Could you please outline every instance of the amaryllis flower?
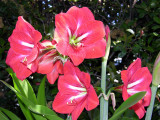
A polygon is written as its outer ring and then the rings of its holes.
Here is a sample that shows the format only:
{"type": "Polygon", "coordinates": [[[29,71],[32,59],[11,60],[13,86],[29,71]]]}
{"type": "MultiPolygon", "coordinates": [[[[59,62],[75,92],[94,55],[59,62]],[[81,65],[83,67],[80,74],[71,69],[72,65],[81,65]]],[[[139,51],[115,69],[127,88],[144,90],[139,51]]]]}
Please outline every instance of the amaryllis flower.
{"type": "Polygon", "coordinates": [[[73,6],[66,12],[68,13],[61,13],[57,15],[56,14],[55,21],[56,28],[55,30],[54,39],[55,39],[57,43],[56,47],[58,51],[62,54],[70,57],[73,62],[76,66],[83,62],[84,59],[97,58],[101,57],[105,55],[106,41],[104,40],[105,32],[103,23],[100,21],[95,20],[93,15],[91,11],[86,7],[80,8],[73,6]]]}
{"type": "Polygon", "coordinates": [[[54,84],[54,83],[58,77],[60,75],[58,74],[63,74],[63,64],[68,60],[64,58],[64,57],[60,55],[56,49],[54,49],[55,47],[56,42],[53,40],[52,42],[48,40],[44,40],[43,42],[38,44],[39,46],[39,54],[37,59],[38,63],[38,67],[37,72],[43,74],[47,74],[47,78],[50,84],[54,84]]]}
{"type": "Polygon", "coordinates": [[[84,108],[89,111],[90,110],[94,109],[99,104],[99,100],[93,87],[90,83],[90,76],[88,73],[82,72],[76,67],[74,67],[72,63],[68,61],[64,65],[64,75],[59,77],[58,84],[58,89],[59,91],[54,100],[52,106],[55,111],[60,113],[67,114],[71,114],[72,116],[72,120],[77,120],[84,108]]]}
{"type": "Polygon", "coordinates": [[[9,40],[11,48],[10,49],[7,56],[6,62],[13,70],[16,74],[19,79],[22,80],[24,79],[37,70],[36,60],[38,53],[37,43],[41,40],[42,37],[40,32],[39,32],[32,27],[29,23],[24,20],[22,16],[20,16],[19,18],[18,16],[18,21],[17,21],[15,29],[14,29],[12,34],[9,38],[8,40],[9,40]]]}
{"type": "Polygon", "coordinates": [[[142,91],[146,91],[147,92],[144,98],[142,99],[137,103],[131,107],[129,108],[132,109],[133,109],[140,119],[143,117],[146,111],[145,111],[144,107],[149,106],[151,98],[151,92],[150,85],[152,80],[152,76],[147,67],[141,67],[141,59],[137,58],[137,60],[132,63],[128,68],[127,70],[123,70],[121,73],[121,77],[124,83],[125,84],[117,88],[122,90],[122,96],[124,101],[128,99],[128,98],[134,94],[142,91]]]}

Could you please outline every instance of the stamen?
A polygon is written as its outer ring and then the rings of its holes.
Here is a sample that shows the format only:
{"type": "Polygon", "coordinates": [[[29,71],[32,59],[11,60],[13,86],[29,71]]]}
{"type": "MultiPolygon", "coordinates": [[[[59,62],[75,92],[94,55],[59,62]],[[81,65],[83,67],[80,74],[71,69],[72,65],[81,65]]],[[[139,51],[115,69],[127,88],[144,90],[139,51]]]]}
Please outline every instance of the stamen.
{"type": "Polygon", "coordinates": [[[23,62],[27,62],[27,58],[26,57],[21,61],[23,62]]]}
{"type": "Polygon", "coordinates": [[[81,40],[87,37],[90,33],[89,31],[88,33],[86,33],[79,37],[73,42],[77,43],[81,41],[81,40]]]}

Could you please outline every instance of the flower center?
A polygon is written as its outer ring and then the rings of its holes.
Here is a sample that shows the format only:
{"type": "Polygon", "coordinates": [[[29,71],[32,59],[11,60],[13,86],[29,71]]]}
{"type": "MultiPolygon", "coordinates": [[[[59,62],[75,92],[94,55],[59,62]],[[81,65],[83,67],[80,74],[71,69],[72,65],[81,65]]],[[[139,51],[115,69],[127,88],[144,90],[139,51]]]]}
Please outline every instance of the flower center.
{"type": "Polygon", "coordinates": [[[76,36],[78,35],[73,34],[72,36],[70,29],[68,27],[69,40],[69,44],[76,46],[79,46],[83,44],[81,43],[79,43],[91,33],[87,32],[89,33],[84,33],[84,34],[78,37],[76,36]]]}

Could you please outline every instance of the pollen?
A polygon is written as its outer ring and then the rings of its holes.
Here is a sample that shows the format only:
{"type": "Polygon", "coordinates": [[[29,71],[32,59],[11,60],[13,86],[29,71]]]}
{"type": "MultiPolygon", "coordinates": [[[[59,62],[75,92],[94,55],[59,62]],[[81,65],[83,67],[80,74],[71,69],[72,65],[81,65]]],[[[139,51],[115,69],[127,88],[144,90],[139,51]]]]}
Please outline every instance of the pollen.
{"type": "Polygon", "coordinates": [[[22,62],[27,62],[27,58],[25,57],[22,62]]]}

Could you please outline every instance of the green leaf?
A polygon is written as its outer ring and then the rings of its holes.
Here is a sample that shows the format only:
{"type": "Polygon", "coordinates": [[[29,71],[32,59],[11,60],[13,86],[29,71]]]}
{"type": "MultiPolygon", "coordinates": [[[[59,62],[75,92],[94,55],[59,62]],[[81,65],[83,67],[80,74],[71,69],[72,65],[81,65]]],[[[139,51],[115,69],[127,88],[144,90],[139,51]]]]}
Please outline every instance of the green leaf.
{"type": "Polygon", "coordinates": [[[153,19],[156,23],[160,24],[160,17],[159,19],[156,15],[153,19]]]}
{"type": "Polygon", "coordinates": [[[125,102],[123,102],[115,112],[111,118],[108,120],[115,120],[119,118],[125,111],[126,110],[130,107],[134,105],[135,104],[145,96],[146,92],[140,92],[138,93],[137,93],[128,98],[125,102]]]}
{"type": "Polygon", "coordinates": [[[155,30],[159,29],[160,27],[160,25],[155,25],[157,26],[153,26],[152,29],[155,30]]]}
{"type": "Polygon", "coordinates": [[[22,100],[24,104],[33,112],[39,114],[44,116],[42,117],[48,118],[46,119],[62,120],[61,118],[57,116],[55,112],[48,108],[48,107],[40,105],[36,105],[33,103],[28,99],[24,96],[18,91],[10,85],[7,83],[1,80],[0,81],[2,82],[14,92],[15,92],[17,96],[21,99],[21,102],[22,100]]]}
{"type": "Polygon", "coordinates": [[[42,80],[38,90],[37,98],[37,102],[39,105],[43,105],[46,106],[45,92],[45,85],[46,75],[42,80]]]}
{"type": "Polygon", "coordinates": [[[22,101],[18,98],[18,102],[23,113],[26,118],[26,120],[34,120],[30,110],[29,110],[27,106],[24,105],[22,101]]]}
{"type": "Polygon", "coordinates": [[[36,120],[48,120],[46,118],[40,115],[33,113],[33,115],[35,119],[36,120]]]}
{"type": "Polygon", "coordinates": [[[15,89],[21,93],[21,94],[25,96],[35,104],[37,104],[37,102],[35,94],[33,90],[33,89],[28,81],[27,79],[26,81],[26,79],[22,81],[17,78],[15,73],[14,73],[12,69],[8,68],[7,70],[11,76],[12,77],[15,89]]]}
{"type": "Polygon", "coordinates": [[[0,45],[3,46],[4,46],[5,42],[5,40],[1,38],[0,39],[0,45]]]}
{"type": "MultiPolygon", "coordinates": [[[[31,113],[27,107],[28,107],[23,104],[23,102],[20,100],[20,98],[18,98],[18,103],[19,103],[19,105],[20,105],[21,109],[24,114],[27,120],[33,120],[33,117],[32,117],[31,113]]],[[[0,81],[5,84],[9,88],[14,92],[15,92],[17,96],[18,96],[17,94],[19,91],[18,91],[14,88],[5,82],[1,80],[0,81]]],[[[15,87],[18,87],[19,86],[21,88],[20,84],[18,84],[18,86],[15,87]]],[[[24,90],[22,89],[21,93],[24,90]]],[[[25,94],[23,93],[24,96],[25,94]]],[[[18,90],[20,90],[18,89],[18,90]]],[[[9,70],[9,69],[8,69],[9,70]]],[[[11,75],[12,75],[12,74],[11,75]]],[[[14,76],[13,76],[14,77],[14,76]]],[[[16,85],[16,84],[15,84],[16,85]]],[[[21,94],[22,94],[22,93],[21,94]]],[[[26,97],[26,96],[25,97],[26,97]]]]}
{"type": "Polygon", "coordinates": [[[15,114],[8,110],[1,107],[0,106],[0,110],[4,113],[12,120],[20,120],[20,118],[18,118],[15,114]]]}
{"type": "Polygon", "coordinates": [[[25,93],[20,83],[19,84],[19,80],[16,76],[16,75],[11,68],[7,68],[6,70],[11,76],[13,80],[14,86],[14,88],[18,91],[23,95],[25,96],[25,93]]]}
{"type": "Polygon", "coordinates": [[[6,117],[0,110],[0,118],[3,120],[9,120],[8,117],[6,117]]]}
{"type": "Polygon", "coordinates": [[[35,94],[33,90],[33,89],[28,81],[29,80],[24,79],[26,80],[21,81],[21,80],[18,81],[21,85],[25,94],[27,98],[35,104],[37,104],[37,102],[35,94]]]}

